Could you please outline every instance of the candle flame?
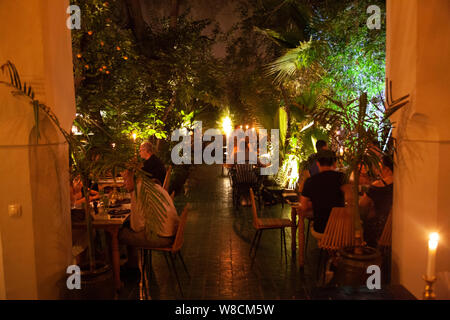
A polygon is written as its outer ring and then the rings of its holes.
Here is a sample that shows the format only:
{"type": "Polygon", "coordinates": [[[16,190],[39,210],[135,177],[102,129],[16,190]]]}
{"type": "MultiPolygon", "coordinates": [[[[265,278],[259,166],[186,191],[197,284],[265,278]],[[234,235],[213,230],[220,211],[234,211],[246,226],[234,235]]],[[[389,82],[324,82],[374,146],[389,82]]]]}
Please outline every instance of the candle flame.
{"type": "Polygon", "coordinates": [[[136,132],[135,134],[134,132],[132,135],[133,140],[136,140],[137,136],[136,132]]]}
{"type": "Polygon", "coordinates": [[[429,235],[429,240],[428,245],[429,243],[429,248],[435,250],[437,248],[439,239],[439,234],[435,232],[434,232],[429,235]]]}

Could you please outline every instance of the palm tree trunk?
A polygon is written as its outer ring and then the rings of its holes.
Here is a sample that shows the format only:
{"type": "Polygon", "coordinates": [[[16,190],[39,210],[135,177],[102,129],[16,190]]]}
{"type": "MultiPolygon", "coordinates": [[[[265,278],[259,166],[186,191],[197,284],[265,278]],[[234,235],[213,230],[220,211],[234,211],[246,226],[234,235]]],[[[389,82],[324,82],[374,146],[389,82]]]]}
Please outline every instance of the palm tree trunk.
{"type": "Polygon", "coordinates": [[[85,207],[85,218],[87,230],[88,242],[88,246],[89,266],[90,270],[92,273],[95,269],[95,257],[94,244],[92,232],[93,229],[92,224],[92,219],[90,215],[90,207],[89,202],[90,196],[90,192],[87,186],[89,182],[88,183],[88,179],[83,179],[83,191],[85,198],[84,209],[85,207]]]}
{"type": "MultiPolygon", "coordinates": [[[[291,117],[290,108],[291,104],[292,104],[287,92],[283,85],[284,84],[280,84],[280,88],[282,93],[283,99],[285,102],[285,107],[284,107],[287,117],[287,125],[286,136],[286,140],[287,142],[290,138],[291,132],[290,123],[291,117]]],[[[285,151],[286,151],[288,144],[285,144],[285,151]]]]}
{"type": "Polygon", "coordinates": [[[171,8],[170,23],[170,27],[173,29],[175,29],[177,25],[177,23],[179,12],[179,7],[180,5],[179,0],[172,0],[171,3],[171,8]]]}

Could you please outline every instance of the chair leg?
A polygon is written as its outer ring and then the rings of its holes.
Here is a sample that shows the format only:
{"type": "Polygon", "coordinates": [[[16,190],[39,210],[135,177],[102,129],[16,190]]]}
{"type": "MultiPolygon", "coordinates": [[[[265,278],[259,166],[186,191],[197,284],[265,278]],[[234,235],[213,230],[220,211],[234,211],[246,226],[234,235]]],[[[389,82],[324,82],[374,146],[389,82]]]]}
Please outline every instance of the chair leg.
{"type": "Polygon", "coordinates": [[[256,240],[260,231],[261,230],[256,230],[256,232],[253,238],[250,249],[249,254],[251,257],[252,249],[253,249],[255,244],[256,244],[256,240]]]}
{"type": "Polygon", "coordinates": [[[307,227],[307,233],[305,242],[304,255],[305,259],[307,256],[308,242],[310,230],[310,219],[306,219],[308,220],[307,227]]]}
{"type": "Polygon", "coordinates": [[[323,249],[320,249],[319,258],[317,268],[317,276],[316,280],[318,281],[320,280],[321,270],[321,266],[323,251],[323,249]]]}
{"type": "Polygon", "coordinates": [[[173,269],[178,285],[180,292],[181,296],[184,297],[180,282],[178,274],[176,269],[175,262],[174,258],[172,254],[169,254],[173,269]]]}
{"type": "Polygon", "coordinates": [[[252,268],[256,257],[257,250],[259,246],[261,237],[262,235],[262,231],[264,230],[258,230],[259,234],[258,233],[258,238],[257,238],[254,251],[251,264],[251,266],[252,268]]]}
{"type": "Polygon", "coordinates": [[[166,261],[168,267],[170,270],[170,266],[169,261],[167,257],[167,254],[169,253],[165,252],[164,253],[164,257],[166,261]]]}
{"type": "Polygon", "coordinates": [[[254,251],[254,255],[256,256],[256,252],[259,246],[263,230],[259,230],[259,235],[257,241],[255,245],[254,251]]]}
{"type": "Polygon", "coordinates": [[[189,273],[183,258],[181,254],[181,251],[178,251],[178,255],[181,261],[185,271],[188,276],[188,278],[192,278],[191,277],[189,273]]]}
{"type": "Polygon", "coordinates": [[[285,262],[287,266],[287,255],[286,240],[286,235],[284,227],[282,230],[283,236],[284,249],[285,257],[285,262]]]}
{"type": "Polygon", "coordinates": [[[148,271],[146,271],[150,279],[151,279],[152,273],[152,250],[146,250],[146,261],[147,265],[146,270],[148,271]]]}
{"type": "Polygon", "coordinates": [[[145,299],[151,298],[150,297],[150,292],[149,294],[150,287],[149,282],[150,284],[152,273],[152,252],[153,251],[144,249],[144,258],[145,266],[143,269],[144,277],[143,277],[145,281],[144,284],[144,293],[145,299]]]}
{"type": "Polygon", "coordinates": [[[280,254],[281,254],[280,258],[282,259],[283,249],[283,228],[280,228],[280,254]]]}

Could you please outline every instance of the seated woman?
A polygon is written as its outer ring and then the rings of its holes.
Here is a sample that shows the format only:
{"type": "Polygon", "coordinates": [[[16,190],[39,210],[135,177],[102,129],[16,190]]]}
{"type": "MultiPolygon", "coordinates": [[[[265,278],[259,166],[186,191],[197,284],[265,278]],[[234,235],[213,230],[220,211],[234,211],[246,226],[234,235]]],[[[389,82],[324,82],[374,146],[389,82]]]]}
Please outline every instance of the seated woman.
{"type": "MultiPolygon", "coordinates": [[[[80,178],[81,177],[76,177],[72,182],[70,185],[70,192],[71,208],[74,209],[80,209],[82,208],[82,204],[86,202],[85,195],[84,197],[83,190],[83,184],[80,178]]],[[[89,197],[90,201],[99,199],[99,192],[92,189],[89,189],[89,197]]]]}
{"type": "MultiPolygon", "coordinates": [[[[76,177],[72,182],[71,180],[70,189],[71,213],[71,218],[72,222],[85,222],[85,211],[83,208],[83,204],[86,200],[83,194],[83,184],[81,181],[80,177],[76,177]]],[[[88,238],[86,229],[78,229],[74,228],[76,229],[72,229],[72,253],[77,265],[80,264],[81,254],[84,252],[88,245],[88,238]]],[[[89,190],[90,194],[90,200],[94,200],[99,198],[99,193],[93,190],[89,190]]]]}
{"type": "Polygon", "coordinates": [[[364,239],[370,247],[377,247],[377,242],[382,232],[388,216],[392,208],[393,198],[393,162],[391,158],[387,156],[383,156],[380,178],[372,183],[368,190],[360,199],[359,203],[360,207],[368,212],[363,219],[364,239]]]}

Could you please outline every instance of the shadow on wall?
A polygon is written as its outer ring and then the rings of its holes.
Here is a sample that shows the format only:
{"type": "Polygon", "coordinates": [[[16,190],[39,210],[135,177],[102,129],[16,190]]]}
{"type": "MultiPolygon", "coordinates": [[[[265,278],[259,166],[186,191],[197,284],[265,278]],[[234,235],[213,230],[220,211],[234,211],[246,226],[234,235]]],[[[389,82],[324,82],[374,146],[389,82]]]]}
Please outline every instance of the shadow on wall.
{"type": "Polygon", "coordinates": [[[69,188],[69,173],[67,169],[68,161],[68,146],[65,140],[54,126],[48,117],[44,116],[40,118],[39,125],[40,138],[38,145],[36,138],[36,126],[32,130],[29,137],[29,146],[30,181],[32,194],[34,235],[36,262],[36,272],[40,274],[38,286],[38,296],[44,298],[56,298],[59,282],[67,276],[65,272],[72,260],[72,247],[69,188]]]}

